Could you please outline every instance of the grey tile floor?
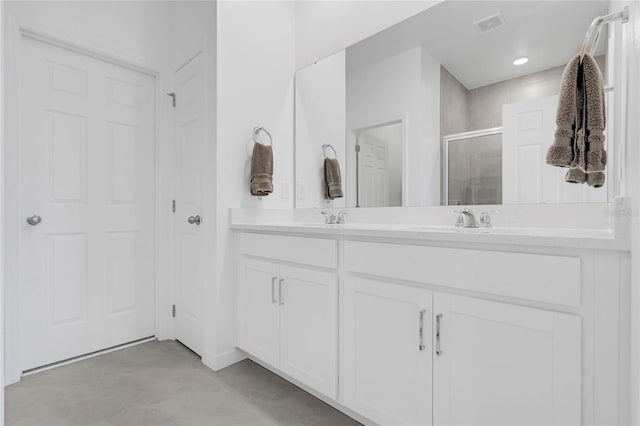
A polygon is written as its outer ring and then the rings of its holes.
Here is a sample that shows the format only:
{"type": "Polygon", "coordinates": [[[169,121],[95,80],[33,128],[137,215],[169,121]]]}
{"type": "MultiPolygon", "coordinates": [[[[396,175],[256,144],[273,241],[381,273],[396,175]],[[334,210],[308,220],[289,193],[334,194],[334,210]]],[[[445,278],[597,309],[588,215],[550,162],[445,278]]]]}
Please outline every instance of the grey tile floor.
{"type": "Polygon", "coordinates": [[[269,426],[273,425],[320,426],[358,425],[358,423],[314,397],[251,361],[245,360],[215,373],[203,365],[198,357],[176,341],[153,341],[25,377],[19,383],[6,387],[5,400],[6,425],[50,426],[136,425],[187,425],[192,426],[225,425],[269,426]]]}

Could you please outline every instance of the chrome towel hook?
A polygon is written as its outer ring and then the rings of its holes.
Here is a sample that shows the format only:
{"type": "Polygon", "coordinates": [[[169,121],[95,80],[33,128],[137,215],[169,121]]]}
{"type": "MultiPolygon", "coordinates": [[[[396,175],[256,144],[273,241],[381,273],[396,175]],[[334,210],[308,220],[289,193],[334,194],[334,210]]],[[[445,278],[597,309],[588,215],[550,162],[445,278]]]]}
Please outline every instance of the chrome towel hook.
{"type": "Polygon", "coordinates": [[[260,132],[265,132],[269,139],[269,145],[273,145],[273,142],[271,134],[263,127],[254,127],[253,130],[253,134],[252,138],[254,143],[262,143],[258,138],[260,132]]]}
{"type": "Polygon", "coordinates": [[[333,158],[336,159],[337,159],[337,153],[334,147],[330,144],[324,144],[322,145],[323,153],[324,157],[328,159],[332,158],[330,157],[327,154],[327,149],[331,149],[333,152],[334,156],[333,158]]]}

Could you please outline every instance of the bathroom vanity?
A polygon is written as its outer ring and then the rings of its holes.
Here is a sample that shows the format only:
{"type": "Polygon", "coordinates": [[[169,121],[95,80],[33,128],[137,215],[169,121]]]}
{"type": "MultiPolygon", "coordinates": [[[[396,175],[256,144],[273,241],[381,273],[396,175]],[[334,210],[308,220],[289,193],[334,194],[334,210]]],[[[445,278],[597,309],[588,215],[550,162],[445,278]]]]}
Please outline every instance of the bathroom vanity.
{"type": "Polygon", "coordinates": [[[233,211],[231,226],[237,237],[237,346],[260,363],[365,423],[393,425],[629,425],[629,305],[630,265],[627,186],[624,131],[626,86],[621,74],[628,45],[619,36],[623,11],[591,51],[606,83],[607,153],[606,185],[598,188],[566,182],[566,169],[545,164],[546,153],[554,140],[561,77],[594,18],[619,8],[608,2],[484,2],[446,1],[297,71],[295,113],[295,209],[284,211],[233,211]],[[326,199],[323,160],[334,157],[340,163],[345,197],[326,199]],[[454,224],[476,223],[451,213],[472,208],[485,226],[499,209],[494,226],[486,229],[457,229],[454,224]],[[347,211],[346,224],[324,225],[320,209],[343,210],[347,211]],[[572,27],[561,35],[552,32],[572,27]]]}
{"type": "Polygon", "coordinates": [[[605,231],[518,230],[514,229],[457,230],[451,226],[358,224],[330,225],[270,220],[249,221],[243,218],[231,224],[237,235],[237,343],[251,358],[365,423],[402,425],[461,424],[485,425],[508,424],[572,425],[626,424],[628,409],[628,241],[605,231]]]}

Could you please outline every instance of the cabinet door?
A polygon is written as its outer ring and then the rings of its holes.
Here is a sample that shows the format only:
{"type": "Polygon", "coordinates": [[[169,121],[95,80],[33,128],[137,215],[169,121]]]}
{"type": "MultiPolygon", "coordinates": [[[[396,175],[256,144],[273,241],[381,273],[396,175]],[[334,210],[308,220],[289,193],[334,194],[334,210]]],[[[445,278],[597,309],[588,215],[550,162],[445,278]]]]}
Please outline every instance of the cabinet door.
{"type": "Polygon", "coordinates": [[[384,282],[352,277],[347,277],[345,283],[344,306],[344,404],[376,423],[383,425],[430,425],[432,421],[432,396],[431,309],[432,295],[430,291],[384,282]]]}
{"type": "Polygon", "coordinates": [[[338,296],[337,275],[330,273],[292,267],[280,266],[280,276],[282,283],[280,297],[280,338],[281,342],[280,369],[287,374],[314,389],[332,398],[337,397],[338,315],[337,304],[338,296]]]}
{"type": "Polygon", "coordinates": [[[579,425],[581,418],[581,326],[579,317],[519,306],[464,297],[435,293],[434,298],[434,418],[435,425],[579,425]],[[438,322],[440,330],[438,343],[438,322]]]}
{"type": "Polygon", "coordinates": [[[248,353],[273,366],[278,367],[279,361],[279,316],[277,287],[278,273],[278,267],[271,263],[251,259],[241,258],[239,262],[238,291],[238,346],[248,353]]]}

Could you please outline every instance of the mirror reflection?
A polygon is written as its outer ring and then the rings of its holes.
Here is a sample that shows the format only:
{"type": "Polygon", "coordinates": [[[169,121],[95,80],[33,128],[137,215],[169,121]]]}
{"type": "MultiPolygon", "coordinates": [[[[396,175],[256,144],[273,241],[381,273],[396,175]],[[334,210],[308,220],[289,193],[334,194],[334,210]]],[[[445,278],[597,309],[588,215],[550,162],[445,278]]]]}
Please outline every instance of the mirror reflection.
{"type": "Polygon", "coordinates": [[[296,108],[296,207],[365,207],[584,202],[604,202],[618,193],[620,184],[614,177],[616,146],[612,136],[616,57],[613,31],[602,34],[593,55],[605,80],[608,127],[605,132],[608,156],[607,183],[601,189],[564,182],[565,170],[545,164],[545,154],[553,141],[560,83],[565,66],[579,50],[591,22],[595,17],[608,13],[609,1],[532,1],[514,2],[492,1],[446,1],[298,72],[296,84],[296,108]],[[345,198],[338,200],[328,200],[316,189],[324,185],[309,178],[321,176],[318,147],[330,142],[338,152],[345,198]]]}

